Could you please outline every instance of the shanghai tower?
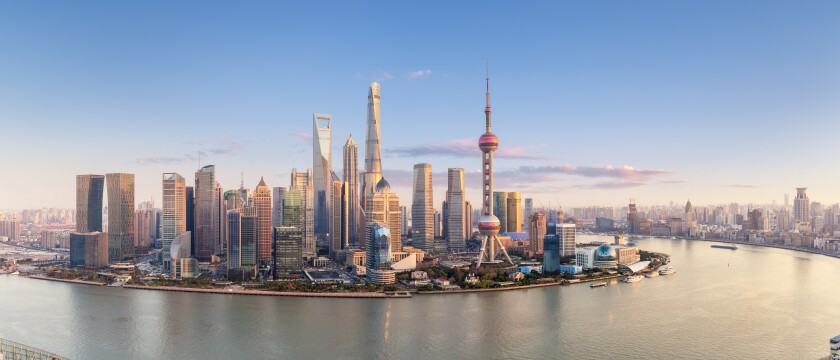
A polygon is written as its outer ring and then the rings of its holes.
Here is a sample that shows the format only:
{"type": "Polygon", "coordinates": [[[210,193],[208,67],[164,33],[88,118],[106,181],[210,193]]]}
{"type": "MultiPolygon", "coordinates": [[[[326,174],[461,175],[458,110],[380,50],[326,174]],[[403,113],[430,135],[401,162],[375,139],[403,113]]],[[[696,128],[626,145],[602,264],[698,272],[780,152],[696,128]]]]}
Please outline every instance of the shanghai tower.
{"type": "Polygon", "coordinates": [[[366,212],[369,210],[365,208],[368,198],[373,194],[376,185],[382,177],[381,158],[380,125],[380,85],[376,82],[372,82],[370,86],[368,98],[368,107],[367,126],[365,146],[365,167],[362,176],[362,182],[360,199],[360,203],[366,212]]]}

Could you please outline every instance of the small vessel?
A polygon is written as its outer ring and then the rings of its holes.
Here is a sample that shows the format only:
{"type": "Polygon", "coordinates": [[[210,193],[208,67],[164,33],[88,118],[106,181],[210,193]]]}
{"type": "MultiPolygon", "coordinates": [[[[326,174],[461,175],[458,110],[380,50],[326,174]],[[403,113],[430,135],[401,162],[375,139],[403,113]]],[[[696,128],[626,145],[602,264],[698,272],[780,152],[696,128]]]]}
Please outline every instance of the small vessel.
{"type": "Polygon", "coordinates": [[[645,277],[650,278],[658,277],[659,275],[659,273],[654,271],[652,272],[650,272],[646,274],[645,273],[645,277]]]}
{"type": "Polygon", "coordinates": [[[594,283],[590,285],[590,288],[604,287],[608,285],[607,284],[606,282],[597,282],[599,283],[594,283]]]}
{"type": "Polygon", "coordinates": [[[19,271],[15,271],[10,274],[11,275],[20,275],[20,272],[19,271]]]}
{"type": "Polygon", "coordinates": [[[673,267],[669,266],[667,266],[662,269],[659,270],[659,274],[662,275],[670,275],[676,273],[676,271],[673,267]]]}
{"type": "Polygon", "coordinates": [[[623,281],[627,283],[633,283],[641,281],[644,277],[640,275],[633,275],[626,277],[623,281]]]}
{"type": "Polygon", "coordinates": [[[734,244],[732,245],[711,245],[711,248],[716,248],[733,250],[737,250],[737,248],[734,244]]]}

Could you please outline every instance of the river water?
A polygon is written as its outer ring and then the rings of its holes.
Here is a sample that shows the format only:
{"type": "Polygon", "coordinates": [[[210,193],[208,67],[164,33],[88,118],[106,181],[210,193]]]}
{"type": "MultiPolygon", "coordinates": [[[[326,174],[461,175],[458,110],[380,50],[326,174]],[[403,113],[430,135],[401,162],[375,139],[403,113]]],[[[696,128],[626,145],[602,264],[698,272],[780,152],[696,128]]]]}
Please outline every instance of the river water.
{"type": "MultiPolygon", "coordinates": [[[[74,359],[265,359],[352,358],[411,359],[508,359],[512,358],[547,359],[819,359],[828,356],[828,339],[840,333],[840,259],[779,249],[740,245],[737,251],[710,248],[710,242],[652,239],[636,241],[642,249],[668,253],[678,273],[628,284],[612,281],[608,287],[591,289],[586,284],[499,292],[438,295],[418,295],[410,299],[322,299],[179,293],[100,287],[53,282],[13,276],[0,276],[0,337],[34,346],[74,359]]],[[[608,239],[578,235],[579,241],[608,239]]]]}

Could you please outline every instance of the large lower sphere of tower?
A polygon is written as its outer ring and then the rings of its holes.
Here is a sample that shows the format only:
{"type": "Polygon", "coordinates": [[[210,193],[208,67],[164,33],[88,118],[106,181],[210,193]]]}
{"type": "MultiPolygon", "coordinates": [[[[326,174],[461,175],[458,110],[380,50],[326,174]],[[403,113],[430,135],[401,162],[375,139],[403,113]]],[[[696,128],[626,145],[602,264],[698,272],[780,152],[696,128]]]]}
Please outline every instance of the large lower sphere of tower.
{"type": "Polygon", "coordinates": [[[486,132],[480,136],[478,143],[480,148],[484,152],[491,152],[497,150],[499,143],[497,136],[491,132],[486,132]]]}
{"type": "Polygon", "coordinates": [[[500,222],[498,218],[494,215],[484,215],[479,218],[478,224],[478,228],[481,234],[486,236],[495,235],[499,233],[500,227],[500,222]]]}

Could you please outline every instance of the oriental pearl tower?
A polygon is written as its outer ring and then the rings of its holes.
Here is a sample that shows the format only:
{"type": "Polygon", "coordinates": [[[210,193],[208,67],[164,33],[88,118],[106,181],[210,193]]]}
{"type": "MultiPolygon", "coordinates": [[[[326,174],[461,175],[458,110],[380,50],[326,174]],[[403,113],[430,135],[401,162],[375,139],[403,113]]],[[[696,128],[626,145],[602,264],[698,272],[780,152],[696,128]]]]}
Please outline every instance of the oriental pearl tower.
{"type": "Polygon", "coordinates": [[[486,119],[486,132],[479,137],[478,145],[482,152],[483,210],[483,214],[479,219],[478,224],[478,228],[482,237],[482,243],[480,253],[477,260],[476,267],[480,267],[482,263],[493,264],[503,262],[496,259],[497,252],[495,247],[497,243],[499,248],[509,263],[513,263],[504,247],[497,236],[500,229],[500,221],[493,213],[493,204],[492,200],[493,188],[493,152],[497,150],[499,144],[498,137],[491,132],[491,116],[492,110],[490,105],[489,82],[489,71],[488,69],[486,80],[486,106],[484,111],[486,119]]]}

